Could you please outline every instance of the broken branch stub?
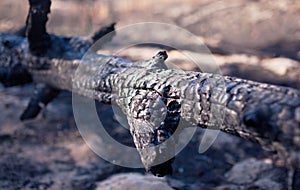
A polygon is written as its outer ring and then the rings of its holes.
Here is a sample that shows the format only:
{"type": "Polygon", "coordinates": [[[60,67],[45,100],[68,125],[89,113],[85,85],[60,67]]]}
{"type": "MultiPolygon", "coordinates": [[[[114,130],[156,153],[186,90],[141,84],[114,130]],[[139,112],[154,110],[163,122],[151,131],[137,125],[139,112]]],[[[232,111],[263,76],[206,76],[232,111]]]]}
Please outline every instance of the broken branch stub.
{"type": "Polygon", "coordinates": [[[51,39],[49,34],[47,33],[46,28],[46,24],[48,20],[48,15],[50,12],[51,1],[49,0],[42,0],[44,1],[36,0],[29,0],[29,4],[30,6],[26,22],[26,35],[29,42],[29,48],[31,53],[35,55],[41,55],[45,54],[51,45],[51,39]]]}

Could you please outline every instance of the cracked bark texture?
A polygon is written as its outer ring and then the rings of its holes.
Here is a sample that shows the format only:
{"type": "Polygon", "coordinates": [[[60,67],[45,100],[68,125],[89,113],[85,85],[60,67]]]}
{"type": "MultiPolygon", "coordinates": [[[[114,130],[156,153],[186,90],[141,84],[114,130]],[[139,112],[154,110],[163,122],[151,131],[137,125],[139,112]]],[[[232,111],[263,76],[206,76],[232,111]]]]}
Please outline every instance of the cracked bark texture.
{"type": "MultiPolygon", "coordinates": [[[[103,37],[103,43],[110,41],[115,34],[114,30],[115,22],[109,25],[100,29],[90,36],[86,37],[69,38],[67,37],[60,37],[53,35],[49,35],[46,30],[46,24],[48,20],[48,15],[50,12],[51,0],[42,1],[38,0],[29,0],[29,6],[30,4],[28,15],[26,21],[26,26],[14,34],[20,37],[11,41],[9,36],[2,41],[3,48],[0,49],[7,54],[7,47],[10,56],[2,55],[0,58],[6,65],[0,68],[0,81],[6,86],[22,85],[32,81],[32,77],[22,65],[22,61],[14,55],[27,52],[25,53],[37,56],[30,62],[38,62],[37,66],[40,67],[46,66],[43,62],[45,57],[49,58],[72,59],[81,58],[83,55],[94,42],[103,37]],[[17,46],[24,46],[28,46],[28,50],[23,47],[13,50],[10,48],[17,46]],[[24,37],[23,32],[25,33],[28,43],[22,37],[24,37]],[[30,54],[28,52],[29,49],[30,54]]],[[[54,99],[59,94],[60,90],[49,86],[46,84],[36,84],[36,89],[32,98],[20,118],[22,120],[32,119],[38,115],[41,109],[54,99]]]]}

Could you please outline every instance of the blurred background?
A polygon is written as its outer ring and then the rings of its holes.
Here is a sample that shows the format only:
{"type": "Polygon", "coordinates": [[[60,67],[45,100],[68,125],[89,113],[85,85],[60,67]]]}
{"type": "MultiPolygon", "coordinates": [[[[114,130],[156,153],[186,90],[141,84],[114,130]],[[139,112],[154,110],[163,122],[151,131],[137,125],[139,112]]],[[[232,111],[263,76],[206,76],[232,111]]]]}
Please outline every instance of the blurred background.
{"type": "MultiPolygon", "coordinates": [[[[0,189],[92,189],[190,189],[198,190],[203,189],[263,189],[284,190],[287,186],[287,169],[272,165],[271,155],[264,151],[255,144],[236,137],[221,133],[211,148],[202,155],[197,152],[203,130],[199,128],[193,140],[177,157],[174,164],[174,175],[163,178],[157,178],[146,175],[143,169],[134,169],[118,167],[101,159],[89,149],[82,139],[76,127],[73,116],[70,93],[63,93],[53,102],[34,120],[23,122],[19,122],[19,116],[26,106],[29,99],[33,92],[33,85],[27,85],[22,87],[0,88],[0,189]],[[127,172],[134,172],[131,176],[127,172]]],[[[129,25],[142,22],[159,22],[172,24],[183,28],[191,32],[204,42],[212,53],[213,58],[220,68],[221,74],[300,89],[300,0],[292,0],[163,0],[159,1],[113,0],[52,0],[51,12],[47,27],[49,33],[68,36],[83,36],[91,34],[102,26],[115,22],[117,30],[129,25]]],[[[28,2],[17,0],[0,0],[0,32],[13,32],[24,26],[28,9],[28,2]]],[[[112,136],[123,143],[133,143],[129,133],[117,121],[109,105],[97,104],[100,118],[102,122],[112,136]]],[[[162,47],[148,46],[137,46],[121,52],[117,55],[133,60],[143,60],[151,57],[162,47]]],[[[180,68],[186,70],[197,70],[197,66],[188,64],[189,60],[179,51],[170,48],[168,60],[180,68]]],[[[300,186],[300,172],[296,173],[293,180],[295,189],[300,186]]],[[[132,33],[125,38],[147,35],[145,33],[132,33]]],[[[168,31],[157,31],[157,35],[168,35],[168,31]]],[[[179,41],[183,40],[182,36],[178,36],[179,41]]],[[[109,54],[109,50],[100,52],[109,54]]]]}
{"type": "MultiPolygon", "coordinates": [[[[199,36],[203,37],[208,44],[219,47],[226,52],[249,52],[262,51],[267,52],[276,56],[285,55],[300,60],[299,50],[300,32],[300,2],[297,0],[279,0],[275,1],[267,0],[178,0],[171,1],[167,0],[161,0],[160,2],[127,0],[76,0],[53,0],[48,28],[49,32],[57,34],[68,35],[72,36],[89,34],[99,28],[99,26],[112,22],[117,22],[117,28],[131,24],[142,22],[151,21],[168,23],[177,25],[186,29],[199,36]]],[[[24,25],[28,7],[27,1],[7,0],[0,1],[0,27],[1,31],[7,31],[17,29],[24,25]]]]}

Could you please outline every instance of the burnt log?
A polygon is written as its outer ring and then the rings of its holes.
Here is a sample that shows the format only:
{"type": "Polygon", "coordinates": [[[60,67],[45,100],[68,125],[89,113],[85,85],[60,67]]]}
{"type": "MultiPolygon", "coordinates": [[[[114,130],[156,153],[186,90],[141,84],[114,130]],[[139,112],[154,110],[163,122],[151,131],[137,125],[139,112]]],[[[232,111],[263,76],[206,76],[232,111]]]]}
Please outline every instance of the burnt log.
{"type": "MultiPolygon", "coordinates": [[[[39,103],[47,104],[54,98],[60,90],[65,90],[106,103],[116,103],[127,117],[133,139],[145,168],[157,176],[161,176],[171,173],[173,157],[162,164],[155,165],[157,160],[163,159],[164,154],[173,155],[176,142],[172,135],[176,131],[180,121],[184,121],[184,127],[199,127],[220,130],[253,141],[287,161],[288,166],[299,167],[300,159],[300,91],[295,89],[260,83],[237,78],[207,73],[195,72],[182,72],[165,68],[164,62],[167,58],[166,52],[162,51],[149,60],[137,62],[133,62],[119,57],[101,55],[91,52],[81,61],[82,57],[95,40],[100,37],[99,32],[89,38],[83,37],[68,38],[49,34],[52,46],[44,46],[47,51],[35,53],[35,41],[29,40],[29,32],[27,32],[28,39],[12,34],[0,34],[0,81],[8,86],[25,84],[32,81],[44,85],[37,92],[31,101],[27,110],[23,115],[23,119],[35,117],[41,108],[39,103]],[[163,102],[165,109],[161,109],[157,102],[163,102]],[[158,146],[167,140],[171,141],[165,146],[158,146]],[[163,120],[156,119],[158,115],[165,115],[163,120]]],[[[46,32],[42,29],[41,35],[46,37],[46,32]]],[[[48,38],[44,37],[40,40],[48,41],[48,38]]],[[[30,18],[34,17],[39,14],[32,14],[30,18]]]]}

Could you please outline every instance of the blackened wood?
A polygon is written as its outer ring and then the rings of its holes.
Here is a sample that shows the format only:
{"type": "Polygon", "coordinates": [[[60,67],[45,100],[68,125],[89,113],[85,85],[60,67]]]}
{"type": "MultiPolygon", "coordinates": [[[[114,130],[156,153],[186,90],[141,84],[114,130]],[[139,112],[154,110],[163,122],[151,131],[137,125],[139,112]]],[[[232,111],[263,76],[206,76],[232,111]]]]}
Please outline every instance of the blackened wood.
{"type": "Polygon", "coordinates": [[[46,30],[46,24],[48,20],[48,15],[50,12],[51,1],[49,0],[29,0],[29,11],[26,22],[26,35],[29,42],[29,48],[32,54],[37,55],[41,55],[45,54],[51,45],[51,39],[49,35],[46,30]]]}

